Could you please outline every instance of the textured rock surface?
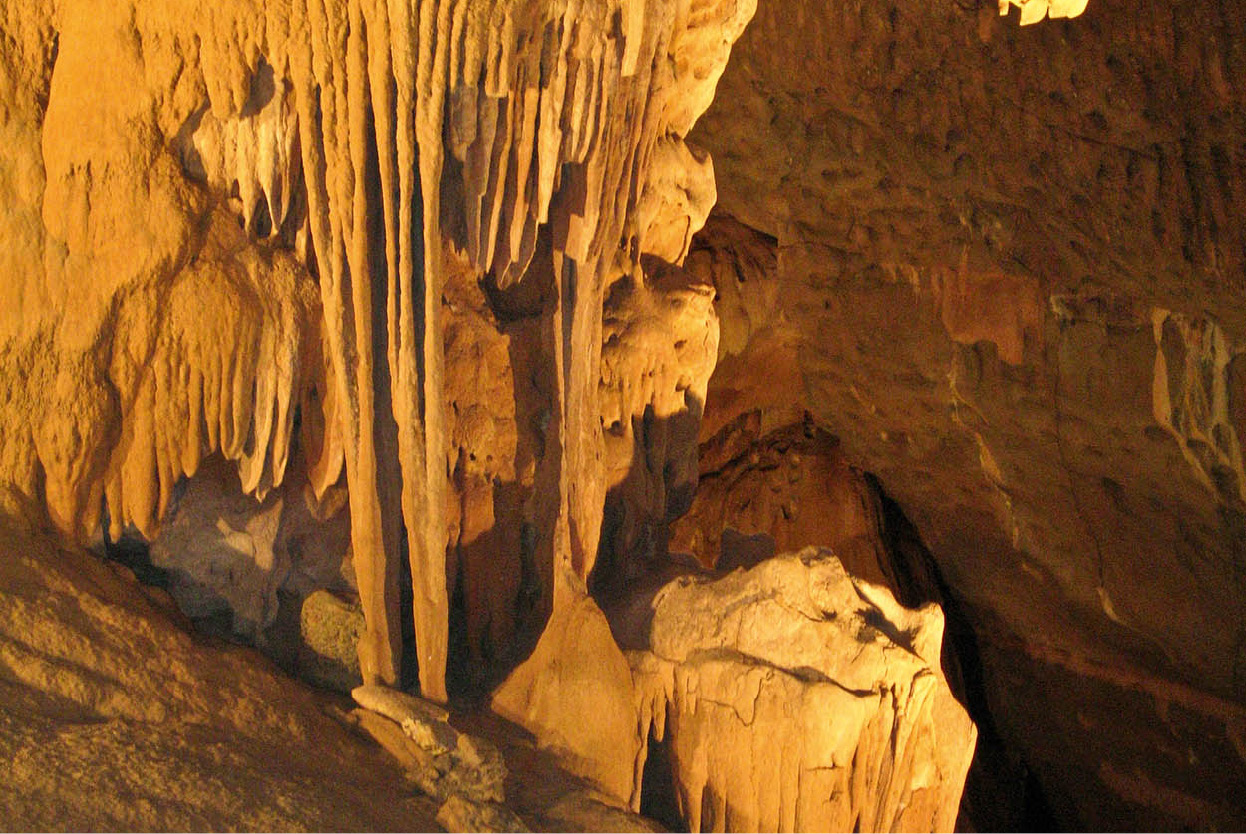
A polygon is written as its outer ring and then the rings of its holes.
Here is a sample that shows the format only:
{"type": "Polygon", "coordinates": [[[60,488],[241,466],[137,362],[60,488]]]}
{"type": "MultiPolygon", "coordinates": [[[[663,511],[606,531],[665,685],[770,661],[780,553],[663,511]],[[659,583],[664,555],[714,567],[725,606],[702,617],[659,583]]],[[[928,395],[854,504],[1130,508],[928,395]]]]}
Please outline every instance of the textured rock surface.
{"type": "Polygon", "coordinates": [[[760,435],[760,412],[751,410],[721,431],[700,448],[701,483],[690,510],[672,525],[670,550],[695,555],[706,567],[728,570],[737,567],[751,567],[778,552],[789,552],[820,543],[832,548],[852,576],[878,584],[897,586],[888,576],[892,564],[881,537],[883,521],[878,501],[862,475],[848,464],[834,438],[811,422],[760,435]]]}
{"type": "Polygon", "coordinates": [[[589,591],[608,605],[668,555],[667,525],[692,505],[673,549],[742,565],[825,532],[857,570],[926,599],[948,587],[978,633],[974,696],[1057,820],[1070,826],[1231,826],[1243,816],[1246,656],[1246,409],[1243,184],[1243,19],[1227,0],[1155,1],[1010,0],[1022,23],[1076,16],[1021,30],[998,17],[1008,6],[766,0],[711,113],[688,139],[753,8],[752,0],[278,0],[198,4],[177,0],[15,0],[0,11],[0,511],[74,540],[142,534],[192,613],[227,613],[234,634],[264,642],[283,604],[343,583],[360,597],[359,677],[447,698],[449,682],[478,696],[505,680],[493,701],[617,800],[636,797],[632,679],[589,591]],[[916,525],[939,566],[927,576],[901,572],[879,523],[897,512],[860,472],[874,472],[916,525]],[[694,504],[697,437],[724,456],[707,464],[706,503],[694,504]],[[219,461],[233,471],[210,489],[207,477],[219,461]],[[717,195],[723,209],[694,240],[717,195]]]}
{"type": "Polygon", "coordinates": [[[353,692],[356,701],[366,708],[355,710],[350,716],[401,764],[409,780],[438,802],[437,822],[450,831],[515,830],[649,832],[664,830],[652,821],[619,807],[617,802],[559,766],[553,757],[535,747],[529,734],[485,711],[451,716],[446,710],[425,700],[382,687],[364,685],[353,692]]]}
{"type": "Polygon", "coordinates": [[[595,558],[604,484],[596,403],[603,295],[610,275],[638,274],[641,251],[678,257],[709,206],[705,159],[679,146],[710,98],[730,47],[754,9],[750,2],[430,3],[415,6],[351,1],[307,4],[232,2],[208,9],[180,3],[23,5],[6,10],[6,89],[30,88],[29,96],[12,95],[18,143],[3,160],[14,245],[3,304],[5,368],[26,368],[5,399],[4,478],[18,501],[34,501],[66,535],[89,536],[105,501],[115,537],[130,523],[151,538],[179,479],[214,451],[237,463],[242,489],[260,497],[283,482],[297,410],[310,481],[319,497],[343,474],[349,487],[355,569],[368,627],[360,652],[364,679],[395,682],[401,673],[400,576],[403,551],[411,561],[420,686],[433,698],[444,698],[449,600],[445,569],[451,470],[444,463],[453,432],[442,406],[447,377],[445,288],[458,259],[504,292],[521,283],[549,286],[538,309],[540,351],[553,371],[546,395],[547,426],[533,519],[547,614],[556,575],[586,578],[595,558]],[[681,211],[689,212],[679,244],[659,236],[681,211]],[[100,65],[109,66],[109,87],[96,83],[100,65]]]}
{"type": "Polygon", "coordinates": [[[389,743],[385,736],[393,734],[377,726],[376,719],[364,723],[365,728],[386,740],[387,748],[402,748],[395,751],[410,767],[422,790],[442,802],[456,796],[473,805],[501,804],[505,798],[504,786],[507,770],[500,753],[489,742],[458,731],[450,724],[445,710],[422,699],[378,685],[363,685],[352,690],[352,698],[362,707],[398,726],[404,738],[400,745],[389,743]]]}
{"type": "MultiPolygon", "coordinates": [[[[685,267],[719,287],[723,354],[709,391],[703,439],[759,407],[763,432],[797,421],[793,401],[840,441],[847,460],[876,475],[918,530],[977,632],[986,697],[1011,748],[1034,776],[1036,798],[1063,825],[1094,828],[1232,825],[1242,818],[1246,765],[1241,756],[1245,611],[1240,357],[1246,337],[1241,235],[1244,116],[1240,17],[1223,3],[1147,4],[1101,0],[1076,20],[1017,29],[988,8],[774,1],[760,5],[694,138],[714,153],[721,218],[712,218],[685,267]],[[1088,744],[1089,737],[1137,739],[1137,744],[1088,744]]],[[[1017,824],[991,818],[995,802],[981,806],[983,827],[1017,824]]]]}
{"type": "MultiPolygon", "coordinates": [[[[500,673],[523,657],[559,604],[578,606],[597,555],[606,484],[599,399],[605,293],[624,279],[645,287],[645,272],[682,256],[714,199],[708,157],[682,143],[710,100],[732,44],[753,12],[752,0],[384,3],[378,0],[232,1],[209,7],[182,2],[30,2],[7,5],[1,18],[7,147],[0,159],[6,250],[0,305],[0,354],[6,385],[0,403],[0,473],[6,509],[47,521],[66,537],[90,540],[106,514],[113,540],[131,527],[154,539],[182,482],[216,454],[235,465],[241,492],[289,503],[308,486],[317,506],[348,488],[353,573],[367,626],[359,645],[361,679],[394,684],[414,674],[427,697],[445,700],[451,610],[459,593],[471,665],[500,673]],[[405,608],[413,612],[414,654],[403,660],[405,608]]],[[[191,577],[236,573],[227,606],[237,633],[253,637],[274,621],[273,599],[284,573],[267,514],[251,516],[193,485],[201,520],[170,540],[191,577]],[[196,532],[206,526],[221,529],[220,547],[196,532]]],[[[602,668],[623,667],[622,656],[603,644],[602,668]]],[[[671,452],[688,476],[692,430],[687,447],[671,452]]]]}
{"type": "Polygon", "coordinates": [[[812,548],[772,558],[749,571],[736,571],[714,581],[682,576],[635,606],[632,620],[621,628],[627,642],[647,644],[647,651],[630,652],[641,708],[642,735],[665,743],[680,809],[692,830],[952,830],[977,735],[973,725],[946,685],[939,667],[944,620],[936,605],[913,611],[899,606],[885,589],[850,578],[832,552],[812,548]]]}
{"type": "Polygon", "coordinates": [[[531,656],[500,685],[491,699],[492,711],[532,731],[543,745],[616,804],[625,804],[633,799],[635,765],[642,743],[635,724],[632,681],[627,662],[618,648],[605,617],[591,599],[584,597],[572,603],[556,604],[552,618],[531,656]]]}
{"type": "Polygon", "coordinates": [[[535,831],[587,831],[648,832],[668,830],[653,821],[619,806],[619,802],[558,765],[558,760],[550,751],[538,749],[527,731],[485,710],[452,717],[456,726],[473,735],[487,738],[495,743],[505,758],[508,774],[505,787],[508,805],[535,831]]]}
{"type": "Polygon", "coordinates": [[[357,647],[366,626],[360,606],[322,589],[312,593],[303,600],[299,613],[299,643],[297,651],[297,668],[300,675],[314,684],[348,693],[362,682],[357,647]]]}
{"type": "Polygon", "coordinates": [[[496,804],[471,802],[456,794],[448,798],[438,811],[437,822],[448,831],[497,832],[524,832],[529,831],[515,815],[504,807],[496,804]]]}
{"type": "Polygon", "coordinates": [[[706,393],[718,349],[718,322],[713,306],[713,288],[678,267],[662,266],[650,284],[625,279],[611,287],[606,303],[599,390],[607,487],[601,543],[593,583],[599,595],[626,586],[659,563],[666,554],[666,526],[687,511],[698,484],[697,441],[706,393]]]}
{"type": "Polygon", "coordinates": [[[271,495],[261,504],[239,490],[236,479],[222,467],[205,465],[199,477],[189,480],[181,498],[175,498],[168,519],[150,548],[151,563],[168,574],[169,590],[183,612],[194,620],[223,614],[235,635],[253,641],[276,620],[279,588],[290,568],[284,552],[276,546],[283,507],[282,495],[271,495]]]}
{"type": "Polygon", "coordinates": [[[325,702],[277,672],[254,651],[204,641],[191,635],[154,604],[130,574],[81,550],[52,548],[43,534],[22,530],[0,519],[0,721],[0,755],[7,767],[0,785],[0,816],[8,828],[32,830],[98,830],[337,829],[429,830],[438,806],[402,788],[401,773],[372,745],[329,716],[325,702]]]}
{"type": "MultiPolygon", "coordinates": [[[[129,572],[81,550],[52,547],[44,531],[29,531],[0,519],[0,583],[0,755],[7,767],[0,784],[0,816],[8,828],[30,830],[225,830],[234,827],[269,830],[436,830],[446,801],[424,781],[408,779],[413,749],[426,757],[419,765],[435,771],[437,755],[414,743],[398,724],[374,712],[358,711],[388,726],[409,745],[397,765],[351,725],[371,734],[372,727],[342,713],[336,703],[281,675],[257,652],[196,636],[168,612],[173,603],[159,591],[140,585],[129,572]]],[[[645,820],[601,804],[570,774],[545,759],[514,732],[485,723],[484,730],[507,743],[505,765],[491,745],[445,726],[455,746],[443,771],[463,778],[435,780],[462,793],[476,785],[475,803],[492,803],[506,778],[506,806],[491,805],[488,819],[516,821],[516,810],[538,830],[655,831],[645,820]]],[[[428,726],[443,726],[445,711],[420,700],[428,726]]]]}

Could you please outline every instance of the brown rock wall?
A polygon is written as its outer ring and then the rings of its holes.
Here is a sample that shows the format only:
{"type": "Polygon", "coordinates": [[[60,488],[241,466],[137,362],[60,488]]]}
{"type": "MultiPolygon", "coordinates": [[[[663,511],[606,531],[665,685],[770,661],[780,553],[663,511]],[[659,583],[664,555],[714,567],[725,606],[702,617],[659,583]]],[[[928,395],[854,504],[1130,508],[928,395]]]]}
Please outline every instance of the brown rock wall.
{"type": "MultiPolygon", "coordinates": [[[[1219,81],[1242,72],[1241,21],[1226,4],[1093,3],[1078,20],[1017,29],[992,7],[776,2],[761,5],[695,135],[715,156],[719,204],[688,261],[706,265],[727,304],[718,311],[729,350],[711,383],[703,439],[754,407],[776,426],[792,420],[781,400],[750,400],[740,392],[789,389],[857,466],[875,474],[916,526],[978,634],[990,700],[1000,709],[1016,709],[1022,691],[1065,694],[1042,699],[1053,712],[1078,710],[1076,697],[1092,698],[1100,735],[1127,735],[1140,716],[1108,707],[1135,691],[1119,677],[1074,697],[1061,662],[1026,662],[1024,675],[1001,685],[1019,641],[1033,657],[1065,657],[1237,702],[1243,700],[1243,521],[1235,366],[1246,342],[1243,242],[1239,234],[1246,109],[1241,90],[1219,81]],[[803,36],[772,47],[795,27],[803,36]]],[[[1059,723],[1049,734],[1001,717],[1005,737],[1060,799],[1053,807],[1064,824],[1093,826],[1102,796],[1118,795],[1134,821],[1170,819],[1142,798],[1141,783],[1212,818],[1242,813],[1236,796],[1122,752],[1077,743],[1088,727],[1059,723]],[[1068,761],[1084,762],[1085,779],[1066,779],[1068,761]]],[[[1235,721],[1192,707],[1211,730],[1189,753],[1239,780],[1235,721]]]]}

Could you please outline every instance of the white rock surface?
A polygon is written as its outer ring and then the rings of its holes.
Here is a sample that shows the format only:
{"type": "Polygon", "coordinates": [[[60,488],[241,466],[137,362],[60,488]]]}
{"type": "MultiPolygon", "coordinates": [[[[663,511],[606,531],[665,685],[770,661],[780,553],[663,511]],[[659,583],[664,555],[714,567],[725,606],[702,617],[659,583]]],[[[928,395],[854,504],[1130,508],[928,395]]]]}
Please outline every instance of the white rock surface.
{"type": "Polygon", "coordinates": [[[692,831],[952,830],[976,739],[976,729],[950,691],[939,666],[944,617],[936,606],[905,610],[883,589],[850,578],[830,550],[808,548],[714,580],[681,576],[653,596],[648,651],[629,652],[640,703],[641,731],[667,744],[679,806],[692,831]]]}

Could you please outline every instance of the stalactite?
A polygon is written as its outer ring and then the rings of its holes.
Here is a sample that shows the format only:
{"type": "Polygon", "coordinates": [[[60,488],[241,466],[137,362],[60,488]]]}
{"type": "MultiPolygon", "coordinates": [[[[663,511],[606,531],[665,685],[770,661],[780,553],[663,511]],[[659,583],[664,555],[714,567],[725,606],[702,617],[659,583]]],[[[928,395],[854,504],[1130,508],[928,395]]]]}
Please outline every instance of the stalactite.
{"type": "MultiPolygon", "coordinates": [[[[596,400],[603,275],[614,266],[614,246],[628,235],[652,146],[662,133],[659,98],[672,93],[666,58],[677,17],[663,2],[630,9],[618,51],[601,45],[619,11],[605,3],[425,3],[413,14],[409,6],[358,1],[348,4],[345,22],[330,9],[311,9],[311,59],[290,59],[292,75],[308,68],[336,98],[318,97],[322,124],[315,123],[311,83],[294,79],[304,101],[299,106],[311,232],[322,274],[322,294],[331,347],[333,372],[356,375],[345,387],[344,401],[356,424],[344,426],[357,562],[373,637],[376,678],[392,681],[393,630],[387,627],[387,572],[401,557],[391,536],[396,509],[374,490],[388,463],[377,460],[375,406],[367,384],[383,355],[393,396],[407,548],[413,565],[415,617],[422,689],[433,698],[443,697],[447,606],[445,572],[446,427],[440,408],[443,370],[442,243],[449,236],[481,271],[492,270],[503,286],[522,276],[536,248],[537,228],[558,205],[554,265],[562,322],[551,330],[551,348],[561,365],[556,393],[555,444],[561,446],[558,511],[550,546],[581,584],[592,567],[604,494],[596,400]],[[372,258],[384,257],[384,321],[371,315],[372,258]],[[367,165],[375,164],[379,186],[373,194],[367,183],[367,165]],[[369,212],[383,216],[379,233],[366,222],[369,212]],[[446,177],[462,177],[447,192],[446,177]]],[[[731,7],[732,19],[744,20],[751,9],[731,7]]]]}
{"type": "MultiPolygon", "coordinates": [[[[648,186],[655,144],[678,144],[709,101],[728,48],[754,10],[750,0],[434,0],[417,4],[395,0],[274,0],[263,4],[187,5],[174,15],[144,8],[106,18],[118,32],[133,32],[135,74],[170,72],[150,106],[184,175],[205,187],[184,201],[206,232],[188,231],[183,248],[131,280],[108,325],[116,334],[104,374],[118,394],[120,416],[100,467],[88,451],[59,457],[54,436],[44,442],[52,513],[67,529],[76,526],[93,491],[104,493],[114,536],[130,523],[152,536],[178,482],[214,451],[237,462],[243,489],[260,496],[283,480],[295,411],[300,409],[312,487],[321,496],[344,469],[349,490],[354,561],[368,629],[359,651],[366,682],[398,682],[401,649],[398,576],[405,550],[411,564],[420,684],[426,696],[443,700],[448,634],[446,560],[449,432],[443,409],[447,246],[505,290],[532,274],[555,276],[544,349],[557,367],[540,489],[546,492],[537,534],[546,599],[581,596],[596,555],[605,487],[598,394],[603,294],[608,277],[639,270],[637,204],[648,186]],[[533,267],[543,233],[553,244],[533,267]]],[[[92,182],[69,175],[89,206],[92,182]]],[[[145,187],[176,191],[182,184],[151,179],[145,187]]]]}

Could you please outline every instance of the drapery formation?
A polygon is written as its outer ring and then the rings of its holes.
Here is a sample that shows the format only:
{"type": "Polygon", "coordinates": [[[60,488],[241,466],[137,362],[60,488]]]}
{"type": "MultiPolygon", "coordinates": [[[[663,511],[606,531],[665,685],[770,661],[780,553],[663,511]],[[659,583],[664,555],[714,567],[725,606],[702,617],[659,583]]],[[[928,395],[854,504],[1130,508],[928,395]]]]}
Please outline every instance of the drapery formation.
{"type": "MultiPolygon", "coordinates": [[[[309,213],[336,393],[345,406],[340,421],[351,504],[356,569],[369,623],[369,643],[361,649],[365,678],[393,681],[398,673],[397,579],[403,527],[412,570],[421,691],[443,699],[447,634],[445,417],[439,406],[442,383],[442,239],[450,239],[504,288],[522,279],[533,258],[540,226],[549,223],[553,275],[556,303],[549,320],[549,344],[556,371],[549,512],[538,532],[538,556],[553,564],[552,580],[586,579],[596,552],[603,496],[596,385],[600,353],[602,294],[606,271],[617,268],[621,242],[632,238],[630,261],[639,258],[633,216],[655,143],[669,132],[682,136],[693,120],[680,112],[703,71],[721,71],[721,61],[676,61],[680,39],[711,15],[723,16],[721,4],[538,2],[460,2],[307,4],[311,49],[290,54],[309,213]],[[680,90],[680,73],[692,75],[680,90]]],[[[748,12],[729,4],[738,24],[709,37],[722,58],[748,12]]]]}
{"type": "MultiPolygon", "coordinates": [[[[104,508],[114,537],[131,525],[151,537],[181,477],[194,473],[202,456],[218,452],[238,463],[243,487],[259,495],[283,482],[293,437],[299,434],[313,491],[322,496],[344,471],[350,497],[354,566],[369,628],[360,651],[365,680],[395,682],[401,673],[400,566],[409,558],[421,689],[443,699],[447,641],[447,421],[442,409],[445,260],[450,252],[503,290],[527,279],[548,282],[554,290],[541,315],[555,376],[545,448],[536,483],[536,550],[546,611],[562,587],[582,590],[596,555],[605,493],[598,391],[604,286],[621,275],[640,276],[640,255],[671,250],[661,212],[689,201],[653,193],[707,177],[704,156],[672,152],[708,104],[731,45],[754,10],[751,0],[284,0],[215,3],[103,3],[69,2],[31,14],[24,32],[58,45],[45,58],[43,294],[67,296],[84,286],[72,329],[65,297],[5,333],[6,364],[45,346],[54,383],[24,387],[13,396],[14,418],[2,445],[9,480],[21,495],[44,496],[54,523],[82,538],[91,535],[104,508]],[[90,143],[61,139],[71,119],[86,119],[97,127],[90,143]],[[55,409],[74,414],[68,422],[32,420],[55,409]],[[688,176],[671,174],[672,159],[697,168],[688,176]]],[[[702,215],[675,220],[683,245],[702,215]]]]}

